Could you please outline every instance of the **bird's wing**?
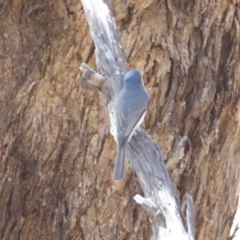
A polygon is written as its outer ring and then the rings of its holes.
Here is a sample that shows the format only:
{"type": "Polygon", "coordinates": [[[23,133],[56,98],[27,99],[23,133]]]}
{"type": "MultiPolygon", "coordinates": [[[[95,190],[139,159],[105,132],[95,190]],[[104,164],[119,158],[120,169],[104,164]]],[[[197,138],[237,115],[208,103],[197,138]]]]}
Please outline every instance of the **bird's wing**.
{"type": "Polygon", "coordinates": [[[142,119],[142,116],[146,113],[146,109],[141,109],[141,111],[133,112],[127,114],[123,112],[118,112],[116,121],[117,123],[117,133],[120,141],[124,139],[125,139],[128,141],[136,127],[139,126],[139,121],[143,120],[142,119]]]}

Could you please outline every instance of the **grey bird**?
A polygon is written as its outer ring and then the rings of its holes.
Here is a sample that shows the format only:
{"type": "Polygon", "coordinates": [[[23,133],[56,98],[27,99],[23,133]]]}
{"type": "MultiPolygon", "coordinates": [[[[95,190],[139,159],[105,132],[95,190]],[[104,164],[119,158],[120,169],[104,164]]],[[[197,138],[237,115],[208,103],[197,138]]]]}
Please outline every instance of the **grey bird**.
{"type": "Polygon", "coordinates": [[[116,105],[116,118],[117,140],[117,154],[113,177],[115,182],[118,182],[123,180],[125,176],[125,156],[127,148],[128,143],[129,143],[134,132],[140,125],[143,121],[147,111],[149,105],[150,99],[148,94],[143,85],[141,73],[137,70],[132,70],[127,72],[124,78],[123,88],[120,93],[117,100],[116,105]]]}

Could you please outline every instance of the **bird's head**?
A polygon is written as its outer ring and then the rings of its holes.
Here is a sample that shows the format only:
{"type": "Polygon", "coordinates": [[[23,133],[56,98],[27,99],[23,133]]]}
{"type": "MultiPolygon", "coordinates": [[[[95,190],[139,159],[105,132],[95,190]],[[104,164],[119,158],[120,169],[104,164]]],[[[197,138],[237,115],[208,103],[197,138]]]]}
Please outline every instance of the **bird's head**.
{"type": "Polygon", "coordinates": [[[140,82],[141,84],[142,80],[142,75],[140,71],[138,70],[131,70],[129,71],[128,71],[124,77],[124,83],[135,82],[140,82]]]}

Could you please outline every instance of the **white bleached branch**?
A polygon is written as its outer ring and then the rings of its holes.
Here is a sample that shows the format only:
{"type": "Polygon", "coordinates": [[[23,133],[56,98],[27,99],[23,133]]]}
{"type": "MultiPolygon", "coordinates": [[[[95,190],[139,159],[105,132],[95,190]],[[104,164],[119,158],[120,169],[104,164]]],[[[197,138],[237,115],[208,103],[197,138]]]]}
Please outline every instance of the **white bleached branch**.
{"type": "MultiPolygon", "coordinates": [[[[139,196],[134,197],[136,201],[147,209],[152,226],[155,240],[173,240],[177,239],[186,240],[193,240],[193,223],[189,224],[183,217],[178,199],[177,194],[164,164],[163,158],[159,149],[148,134],[140,129],[133,137],[128,147],[127,157],[132,168],[136,173],[137,177],[146,198],[139,196]],[[189,225],[191,229],[189,234],[187,229],[189,225]]],[[[94,74],[91,76],[97,76],[95,87],[99,88],[101,79],[107,79],[107,82],[104,81],[105,88],[100,90],[103,94],[106,101],[106,105],[110,120],[111,128],[111,132],[116,138],[115,115],[115,100],[118,94],[121,89],[123,77],[127,70],[125,58],[120,42],[120,40],[113,14],[107,0],[82,0],[82,4],[90,27],[91,35],[95,44],[97,64],[99,72],[104,77],[102,78],[94,74]]],[[[190,216],[189,221],[193,221],[190,216]]]]}

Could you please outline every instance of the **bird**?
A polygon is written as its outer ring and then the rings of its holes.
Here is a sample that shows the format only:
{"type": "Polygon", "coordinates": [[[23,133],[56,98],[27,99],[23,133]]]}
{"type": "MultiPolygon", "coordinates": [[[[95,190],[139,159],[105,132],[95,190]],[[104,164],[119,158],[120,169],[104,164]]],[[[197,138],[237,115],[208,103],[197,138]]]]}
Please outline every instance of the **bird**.
{"type": "Polygon", "coordinates": [[[113,178],[115,182],[120,182],[124,180],[125,174],[125,157],[128,143],[131,141],[132,136],[134,132],[140,125],[143,121],[147,111],[149,105],[150,99],[149,95],[145,88],[143,84],[141,71],[133,69],[127,72],[125,76],[124,75],[123,87],[119,94],[117,98],[115,107],[116,113],[116,121],[117,143],[117,153],[115,165],[114,170],[113,178]]]}

